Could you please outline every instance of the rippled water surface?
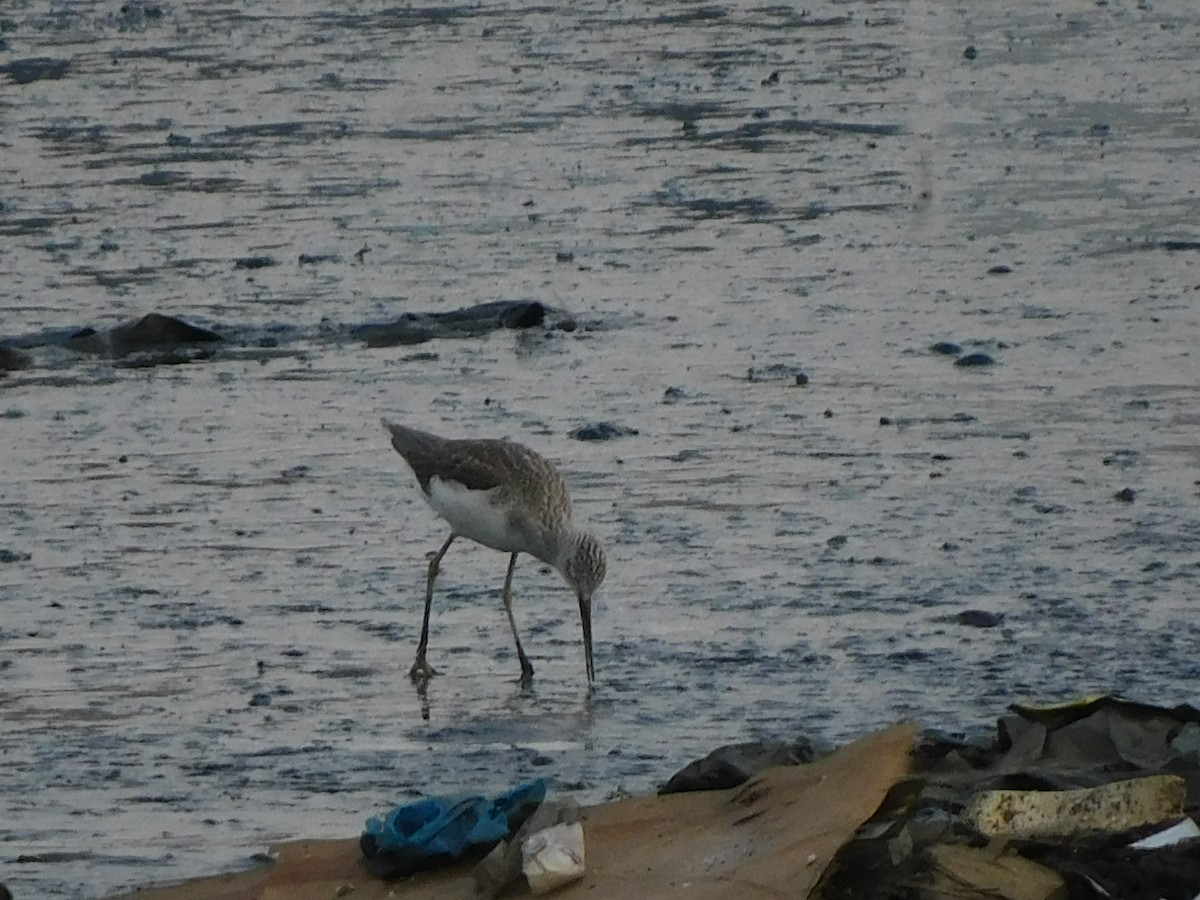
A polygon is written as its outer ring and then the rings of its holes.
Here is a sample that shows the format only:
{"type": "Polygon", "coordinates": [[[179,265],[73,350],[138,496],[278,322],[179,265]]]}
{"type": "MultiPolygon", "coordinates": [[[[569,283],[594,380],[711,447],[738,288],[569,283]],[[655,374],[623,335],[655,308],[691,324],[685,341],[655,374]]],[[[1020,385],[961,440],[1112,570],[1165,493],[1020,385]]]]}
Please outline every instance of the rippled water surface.
{"type": "Polygon", "coordinates": [[[28,349],[30,366],[0,379],[0,876],[19,897],[98,897],[126,886],[232,868],[284,837],[357,835],[364,817],[422,791],[499,790],[535,774],[589,802],[618,789],[650,791],[688,759],[728,740],[805,732],[838,742],[908,716],[948,730],[984,730],[1009,700],[1051,701],[1105,690],[1171,703],[1195,699],[1200,571],[1200,233],[1198,223],[1200,32],[1191,2],[986,4],[849,0],[814,6],[645,2],[501,5],[17,3],[0,15],[0,342],[28,349]],[[586,696],[574,597],[553,572],[526,558],[516,572],[516,608],[539,679],[523,694],[499,598],[505,557],[464,543],[445,558],[429,656],[440,671],[423,703],[406,678],[419,628],[426,557],[446,536],[377,424],[381,413],[448,434],[512,436],[561,462],[583,517],[606,539],[611,565],[596,624],[599,690],[586,696]],[[141,368],[56,347],[52,337],[87,325],[102,330],[153,310],[230,334],[288,334],[182,365],[141,368]],[[342,328],[496,300],[536,300],[574,316],[576,329],[534,328],[400,347],[369,347],[342,328]],[[608,442],[577,442],[567,433],[595,421],[637,430],[608,442]],[[929,348],[941,340],[994,360],[971,368],[929,348]],[[975,608],[1000,622],[980,629],[955,618],[975,608]]]}

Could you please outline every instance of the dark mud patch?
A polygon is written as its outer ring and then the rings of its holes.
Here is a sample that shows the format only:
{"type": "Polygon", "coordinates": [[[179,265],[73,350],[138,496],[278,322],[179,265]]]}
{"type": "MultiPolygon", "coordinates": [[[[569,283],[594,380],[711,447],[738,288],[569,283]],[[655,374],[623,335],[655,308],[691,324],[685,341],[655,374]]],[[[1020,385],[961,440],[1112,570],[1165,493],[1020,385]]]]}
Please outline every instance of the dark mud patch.
{"type": "Polygon", "coordinates": [[[12,61],[8,63],[0,64],[0,75],[7,75],[10,80],[18,85],[25,85],[42,80],[55,80],[63,78],[71,68],[69,60],[46,57],[39,57],[12,61]]]}

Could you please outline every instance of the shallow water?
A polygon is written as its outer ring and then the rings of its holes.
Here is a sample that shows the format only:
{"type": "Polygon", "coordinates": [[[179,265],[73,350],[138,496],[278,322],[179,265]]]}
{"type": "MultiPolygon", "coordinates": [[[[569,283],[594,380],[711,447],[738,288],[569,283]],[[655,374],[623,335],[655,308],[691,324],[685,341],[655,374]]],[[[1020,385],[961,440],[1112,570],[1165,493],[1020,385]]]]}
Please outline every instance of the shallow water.
{"type": "Polygon", "coordinates": [[[806,732],[838,742],[907,716],[953,731],[982,732],[1012,699],[1047,702],[1105,690],[1168,703],[1195,700],[1200,531],[1199,238],[1196,207],[1200,32],[1190,3],[1030,4],[1022,14],[930,1],[810,7],[599,2],[515,12],[488,4],[421,8],[264,2],[245,7],[20,3],[6,14],[0,61],[48,59],[0,72],[5,114],[0,123],[0,332],[12,338],[166,312],[220,329],[322,328],[506,299],[535,299],[573,312],[583,326],[371,350],[352,340],[297,340],[277,352],[140,370],[42,348],[32,368],[0,378],[0,719],[0,876],[19,897],[98,897],[123,887],[236,867],[280,838],[357,834],[365,817],[422,791],[496,791],[536,774],[585,801],[654,788],[687,760],[729,740],[806,732]],[[526,559],[517,569],[516,608],[539,678],[524,694],[498,596],[506,561],[497,553],[457,544],[442,566],[430,654],[441,671],[423,704],[406,679],[421,618],[425,561],[445,536],[377,424],[381,413],[446,433],[510,435],[561,461],[583,515],[607,541],[611,572],[596,616],[598,692],[586,696],[574,598],[550,570],[526,559]],[[638,430],[608,443],[571,441],[569,430],[602,420],[638,430]],[[945,339],[997,362],[970,369],[928,349],[945,339]],[[967,608],[1003,616],[995,629],[956,624],[967,608]]]}

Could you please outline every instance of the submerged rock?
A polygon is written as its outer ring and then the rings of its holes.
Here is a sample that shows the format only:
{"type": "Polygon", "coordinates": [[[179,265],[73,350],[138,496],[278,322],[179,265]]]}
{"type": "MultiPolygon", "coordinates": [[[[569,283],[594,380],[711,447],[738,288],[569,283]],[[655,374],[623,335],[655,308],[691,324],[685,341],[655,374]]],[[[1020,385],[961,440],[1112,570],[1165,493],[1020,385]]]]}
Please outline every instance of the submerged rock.
{"type": "Polygon", "coordinates": [[[174,317],[151,312],[132,324],[119,326],[112,331],[110,338],[114,355],[123,356],[140,351],[162,349],[180,344],[205,343],[219,342],[223,340],[221,336],[209,330],[189,324],[174,317]]]}
{"type": "Polygon", "coordinates": [[[287,354],[287,346],[307,341],[364,340],[369,348],[421,343],[437,338],[478,337],[499,329],[535,329],[574,331],[578,324],[569,314],[536,301],[497,301],[445,312],[406,313],[392,323],[344,324],[324,320],[317,326],[279,324],[223,329],[223,335],[164,314],[152,313],[107,331],[91,327],[76,329],[48,329],[37,334],[5,338],[6,346],[0,346],[0,370],[26,367],[38,361],[24,351],[43,346],[61,347],[79,353],[113,359],[116,366],[129,368],[184,363],[212,357],[216,349],[231,348],[229,352],[257,358],[262,349],[272,350],[271,357],[287,354]]]}
{"type": "Polygon", "coordinates": [[[582,441],[601,441],[639,434],[638,430],[610,422],[598,422],[578,427],[569,433],[569,437],[582,441]]]}
{"type": "Polygon", "coordinates": [[[954,365],[960,367],[983,367],[992,365],[996,362],[989,354],[981,352],[973,352],[956,360],[954,365]]]}
{"type": "Polygon", "coordinates": [[[984,629],[999,626],[1004,620],[1004,615],[980,609],[966,609],[956,614],[952,619],[958,624],[966,626],[984,629]]]}
{"type": "Polygon", "coordinates": [[[512,329],[525,329],[543,327],[572,331],[576,324],[568,315],[536,301],[496,301],[442,313],[406,313],[394,322],[366,324],[349,329],[351,336],[365,341],[368,347],[383,347],[419,343],[437,338],[478,336],[501,328],[512,329]]]}
{"type": "Polygon", "coordinates": [[[16,349],[0,345],[0,371],[13,371],[27,368],[30,364],[30,359],[28,354],[16,349]]]}
{"type": "Polygon", "coordinates": [[[119,325],[106,334],[90,327],[79,330],[66,339],[64,346],[76,352],[107,356],[119,359],[136,353],[174,351],[181,345],[219,342],[224,339],[212,331],[192,325],[177,318],[152,312],[134,322],[119,325]]]}

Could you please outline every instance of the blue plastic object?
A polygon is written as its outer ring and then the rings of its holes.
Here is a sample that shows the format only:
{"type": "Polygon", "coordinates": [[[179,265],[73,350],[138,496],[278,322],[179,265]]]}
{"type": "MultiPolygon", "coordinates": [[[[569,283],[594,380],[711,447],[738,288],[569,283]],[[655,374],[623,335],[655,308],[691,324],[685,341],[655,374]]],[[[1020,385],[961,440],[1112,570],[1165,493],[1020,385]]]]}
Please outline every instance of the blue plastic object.
{"type": "Polygon", "coordinates": [[[456,797],[432,797],[395,808],[385,816],[368,818],[360,843],[365,863],[372,873],[384,878],[400,878],[417,871],[453,862],[477,850],[484,851],[512,835],[545,799],[546,787],[544,779],[535,779],[493,799],[478,796],[456,797]]]}

